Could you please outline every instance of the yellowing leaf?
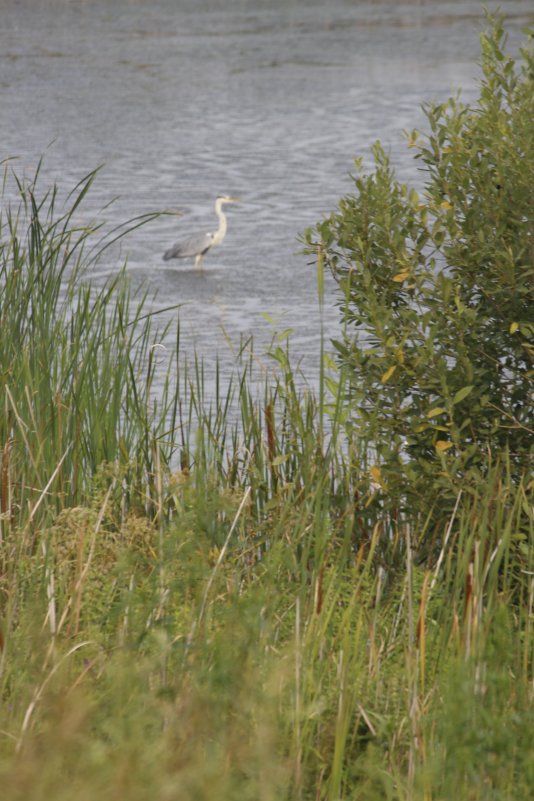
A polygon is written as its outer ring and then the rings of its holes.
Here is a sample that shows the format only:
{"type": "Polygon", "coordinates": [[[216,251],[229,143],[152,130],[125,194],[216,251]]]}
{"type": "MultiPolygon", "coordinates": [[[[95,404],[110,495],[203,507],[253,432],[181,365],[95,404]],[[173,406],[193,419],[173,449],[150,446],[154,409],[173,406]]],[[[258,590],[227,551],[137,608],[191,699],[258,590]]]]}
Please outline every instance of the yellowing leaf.
{"type": "Polygon", "coordinates": [[[286,462],[289,457],[289,454],[283,454],[274,458],[271,462],[271,466],[278,466],[286,462]]]}
{"type": "Polygon", "coordinates": [[[373,493],[380,487],[383,491],[387,491],[387,486],[385,481],[382,475],[381,469],[378,465],[374,465],[369,471],[374,483],[370,486],[373,493]]]}
{"type": "Polygon", "coordinates": [[[325,352],[323,356],[324,360],[325,367],[332,371],[338,372],[338,368],[337,363],[333,357],[329,353],[325,352]]]}
{"type": "Polygon", "coordinates": [[[370,468],[370,473],[373,479],[376,483],[381,484],[382,482],[382,476],[380,467],[376,466],[374,466],[370,468]]]}
{"type": "Polygon", "coordinates": [[[514,334],[519,328],[519,324],[516,322],[512,322],[510,326],[509,332],[512,334],[514,334]]]}
{"type": "Polygon", "coordinates": [[[432,409],[427,413],[427,417],[430,418],[446,413],[446,409],[442,407],[436,407],[432,409]]]}
{"type": "Polygon", "coordinates": [[[435,444],[435,448],[439,453],[444,452],[454,446],[450,441],[442,440],[438,440],[435,444]]]}
{"type": "Polygon", "coordinates": [[[401,272],[393,276],[392,280],[395,282],[401,283],[411,276],[409,272],[401,272]]]}
{"type": "Polygon", "coordinates": [[[381,379],[381,383],[385,384],[392,376],[397,368],[397,365],[393,365],[382,375],[381,379]]]}

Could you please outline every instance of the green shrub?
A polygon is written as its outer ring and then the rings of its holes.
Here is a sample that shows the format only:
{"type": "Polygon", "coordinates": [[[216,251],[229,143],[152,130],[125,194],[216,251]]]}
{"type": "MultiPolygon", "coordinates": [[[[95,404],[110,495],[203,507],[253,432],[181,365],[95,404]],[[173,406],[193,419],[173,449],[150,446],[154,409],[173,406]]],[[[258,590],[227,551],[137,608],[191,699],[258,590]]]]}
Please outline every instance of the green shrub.
{"type": "Polygon", "coordinates": [[[424,107],[430,130],[424,137],[414,130],[408,143],[424,166],[426,184],[422,193],[399,182],[380,143],[374,145],[374,173],[365,175],[359,161],[354,194],[341,199],[338,210],[304,235],[309,249],[318,252],[339,283],[345,328],[342,340],[334,343],[347,380],[352,430],[374,443],[372,475],[393,506],[427,509],[437,497],[454,499],[459,489],[477,485],[500,455],[516,479],[531,465],[533,452],[532,393],[534,370],[534,145],[534,52],[528,45],[521,49],[518,61],[504,54],[505,36],[500,18],[489,17],[490,29],[481,36],[483,77],[477,104],[468,107],[454,98],[424,107]]]}

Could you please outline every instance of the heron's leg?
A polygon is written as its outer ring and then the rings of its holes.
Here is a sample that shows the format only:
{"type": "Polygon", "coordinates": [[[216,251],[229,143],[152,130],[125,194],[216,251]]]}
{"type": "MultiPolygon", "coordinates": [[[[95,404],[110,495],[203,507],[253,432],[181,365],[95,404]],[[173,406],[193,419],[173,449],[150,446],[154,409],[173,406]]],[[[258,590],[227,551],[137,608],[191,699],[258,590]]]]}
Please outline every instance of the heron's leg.
{"type": "Polygon", "coordinates": [[[195,261],[195,265],[194,265],[196,269],[201,269],[203,265],[203,254],[198,254],[196,257],[195,261]]]}

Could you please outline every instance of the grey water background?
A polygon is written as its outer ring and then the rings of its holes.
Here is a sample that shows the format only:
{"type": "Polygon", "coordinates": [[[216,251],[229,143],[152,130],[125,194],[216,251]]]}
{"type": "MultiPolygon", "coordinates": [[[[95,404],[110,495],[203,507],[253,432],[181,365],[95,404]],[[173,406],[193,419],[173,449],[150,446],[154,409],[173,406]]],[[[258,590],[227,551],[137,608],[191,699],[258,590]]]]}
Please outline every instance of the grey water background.
{"type": "MultiPolygon", "coordinates": [[[[361,2],[357,0],[111,0],[0,0],[0,158],[14,157],[18,173],[31,175],[43,153],[42,187],[55,180],[66,191],[97,165],[104,165],[84,207],[87,219],[106,219],[108,226],[156,209],[178,208],[185,213],[180,219],[165,215],[133,233],[102,260],[92,278],[101,284],[125,262],[134,287],[146,283],[155,309],[179,303],[183,349],[190,358],[196,352],[204,361],[208,385],[218,357],[223,374],[231,373],[240,339],[253,335],[257,355],[267,348],[276,330],[292,329],[291,350],[312,386],[317,381],[321,335],[315,266],[300,252],[299,233],[334,208],[340,197],[350,191],[354,156],[362,155],[369,164],[369,147],[378,137],[389,151],[400,177],[420,185],[422,180],[401,131],[423,125],[422,102],[444,99],[461,87],[466,102],[477,94],[479,33],[483,24],[482,4],[468,0],[361,2]],[[191,261],[162,262],[162,252],[183,235],[217,227],[212,203],[219,192],[240,195],[243,204],[228,208],[229,227],[225,243],[206,257],[204,272],[193,271],[191,261]]],[[[501,0],[499,6],[506,15],[511,50],[522,40],[521,28],[534,20],[532,1],[501,0]]],[[[327,338],[340,332],[334,281],[327,279],[323,328],[327,338]]],[[[174,319],[179,312],[170,311],[162,319],[174,319]]]]}

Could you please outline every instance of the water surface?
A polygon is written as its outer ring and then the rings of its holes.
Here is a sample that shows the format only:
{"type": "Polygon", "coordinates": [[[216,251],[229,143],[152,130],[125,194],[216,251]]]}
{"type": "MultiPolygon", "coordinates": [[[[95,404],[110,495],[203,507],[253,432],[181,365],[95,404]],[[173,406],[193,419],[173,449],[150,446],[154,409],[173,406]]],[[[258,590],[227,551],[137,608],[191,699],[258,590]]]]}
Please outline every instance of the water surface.
{"type": "MultiPolygon", "coordinates": [[[[226,372],[235,359],[227,343],[254,334],[258,353],[269,343],[275,329],[293,328],[293,350],[313,384],[317,369],[320,336],[315,269],[299,251],[298,234],[334,207],[341,195],[351,191],[350,173],[355,155],[369,156],[369,145],[378,137],[389,150],[402,178],[421,182],[400,132],[422,124],[421,102],[442,99],[462,86],[464,100],[474,97],[482,12],[479,2],[393,2],[253,0],[107,0],[70,3],[65,0],[0,2],[0,156],[18,156],[20,170],[30,174],[44,151],[43,186],[53,179],[67,189],[98,164],[105,165],[86,204],[88,218],[113,198],[119,198],[104,214],[110,225],[153,209],[181,208],[183,218],[163,217],[136,232],[99,267],[96,281],[106,280],[126,257],[133,283],[146,282],[157,295],[155,307],[181,303],[183,347],[204,357],[208,376],[218,355],[226,372]],[[228,234],[223,246],[208,255],[203,273],[192,271],[192,262],[163,263],[161,253],[182,235],[216,226],[212,203],[219,192],[241,195],[243,205],[229,208],[228,234]]],[[[532,2],[503,1],[499,5],[507,15],[511,48],[521,40],[520,28],[532,20],[532,2]]],[[[325,331],[333,337],[339,329],[333,281],[327,282],[325,331]]]]}

